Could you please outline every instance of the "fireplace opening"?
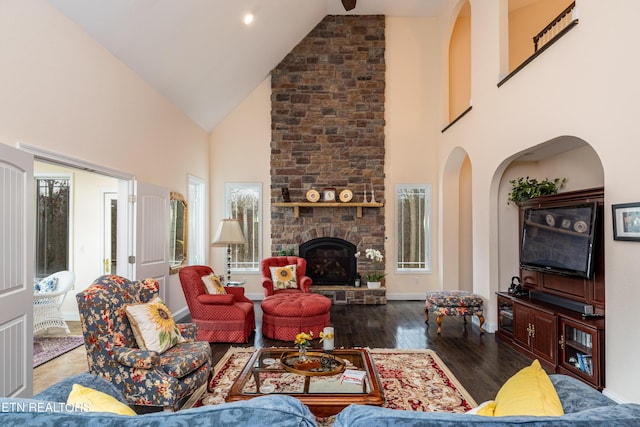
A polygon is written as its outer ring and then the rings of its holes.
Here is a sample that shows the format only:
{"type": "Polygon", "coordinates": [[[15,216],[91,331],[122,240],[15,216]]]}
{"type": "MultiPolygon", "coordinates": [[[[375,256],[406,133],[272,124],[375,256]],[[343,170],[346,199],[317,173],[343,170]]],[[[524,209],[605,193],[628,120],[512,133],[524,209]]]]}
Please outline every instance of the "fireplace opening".
{"type": "Polygon", "coordinates": [[[354,286],[357,273],[357,262],[355,255],[357,246],[343,239],[330,237],[324,237],[307,241],[299,246],[299,255],[306,260],[307,264],[306,275],[310,277],[315,285],[349,285],[354,286]]]}

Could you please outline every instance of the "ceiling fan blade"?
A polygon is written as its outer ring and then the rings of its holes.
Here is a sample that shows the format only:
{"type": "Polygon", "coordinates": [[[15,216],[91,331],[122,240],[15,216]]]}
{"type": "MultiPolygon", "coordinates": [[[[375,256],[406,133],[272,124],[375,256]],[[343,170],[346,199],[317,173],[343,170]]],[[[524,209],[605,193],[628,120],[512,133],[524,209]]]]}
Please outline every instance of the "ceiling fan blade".
{"type": "Polygon", "coordinates": [[[355,8],[357,0],[342,0],[342,3],[346,11],[349,11],[355,8]]]}

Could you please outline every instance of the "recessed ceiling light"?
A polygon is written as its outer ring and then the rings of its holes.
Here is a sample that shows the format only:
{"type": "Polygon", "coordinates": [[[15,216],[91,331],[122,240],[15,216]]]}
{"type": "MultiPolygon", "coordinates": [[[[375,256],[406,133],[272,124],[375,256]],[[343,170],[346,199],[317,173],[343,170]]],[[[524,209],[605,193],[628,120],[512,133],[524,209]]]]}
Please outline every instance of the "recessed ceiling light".
{"type": "Polygon", "coordinates": [[[245,25],[250,25],[254,20],[254,15],[250,13],[247,13],[244,17],[243,21],[245,25]]]}

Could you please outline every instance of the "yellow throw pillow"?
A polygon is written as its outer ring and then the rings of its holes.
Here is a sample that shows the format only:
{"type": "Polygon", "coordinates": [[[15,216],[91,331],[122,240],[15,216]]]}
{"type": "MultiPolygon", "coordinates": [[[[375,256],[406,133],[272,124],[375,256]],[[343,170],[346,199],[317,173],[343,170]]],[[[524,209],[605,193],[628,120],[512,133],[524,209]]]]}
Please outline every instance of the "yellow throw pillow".
{"type": "Polygon", "coordinates": [[[158,352],[162,353],[177,344],[184,341],[175,322],[169,310],[158,296],[148,303],[127,305],[125,308],[127,316],[130,322],[139,348],[158,352]]]}
{"type": "Polygon", "coordinates": [[[297,284],[296,269],[296,265],[289,265],[282,267],[270,267],[272,279],[274,285],[274,289],[280,290],[285,289],[293,289],[298,288],[297,284]]]}
{"type": "Polygon", "coordinates": [[[495,405],[495,401],[491,400],[492,401],[486,401],[477,406],[477,407],[470,410],[465,413],[470,414],[489,416],[493,416],[494,415],[495,405]]]}
{"type": "Polygon", "coordinates": [[[67,400],[67,404],[84,411],[91,412],[108,412],[123,415],[128,415],[132,416],[136,414],[133,409],[108,394],[76,384],[74,384],[67,400]]]}
{"type": "Polygon", "coordinates": [[[212,274],[207,276],[202,276],[201,278],[205,286],[206,293],[211,294],[227,294],[226,290],[220,280],[216,275],[212,274]]]}
{"type": "MultiPolygon", "coordinates": [[[[531,365],[522,369],[508,380],[501,388],[497,394],[495,400],[494,416],[527,416],[563,416],[564,412],[560,400],[553,384],[537,359],[531,365]]],[[[481,415],[487,415],[489,407],[486,407],[481,415]]]]}

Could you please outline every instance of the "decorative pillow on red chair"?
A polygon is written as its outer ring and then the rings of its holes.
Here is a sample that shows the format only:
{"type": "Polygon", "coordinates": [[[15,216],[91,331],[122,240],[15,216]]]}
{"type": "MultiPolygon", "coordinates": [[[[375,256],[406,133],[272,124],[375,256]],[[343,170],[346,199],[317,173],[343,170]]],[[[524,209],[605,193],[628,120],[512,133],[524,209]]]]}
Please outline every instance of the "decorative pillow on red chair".
{"type": "Polygon", "coordinates": [[[219,278],[215,274],[211,274],[207,276],[202,276],[201,278],[205,286],[205,291],[209,294],[225,294],[227,293],[219,278]]]}
{"type": "Polygon", "coordinates": [[[274,267],[276,266],[269,267],[271,272],[272,280],[274,285],[274,289],[278,290],[285,289],[294,289],[298,288],[297,282],[296,265],[288,265],[281,267],[274,267]]]}

